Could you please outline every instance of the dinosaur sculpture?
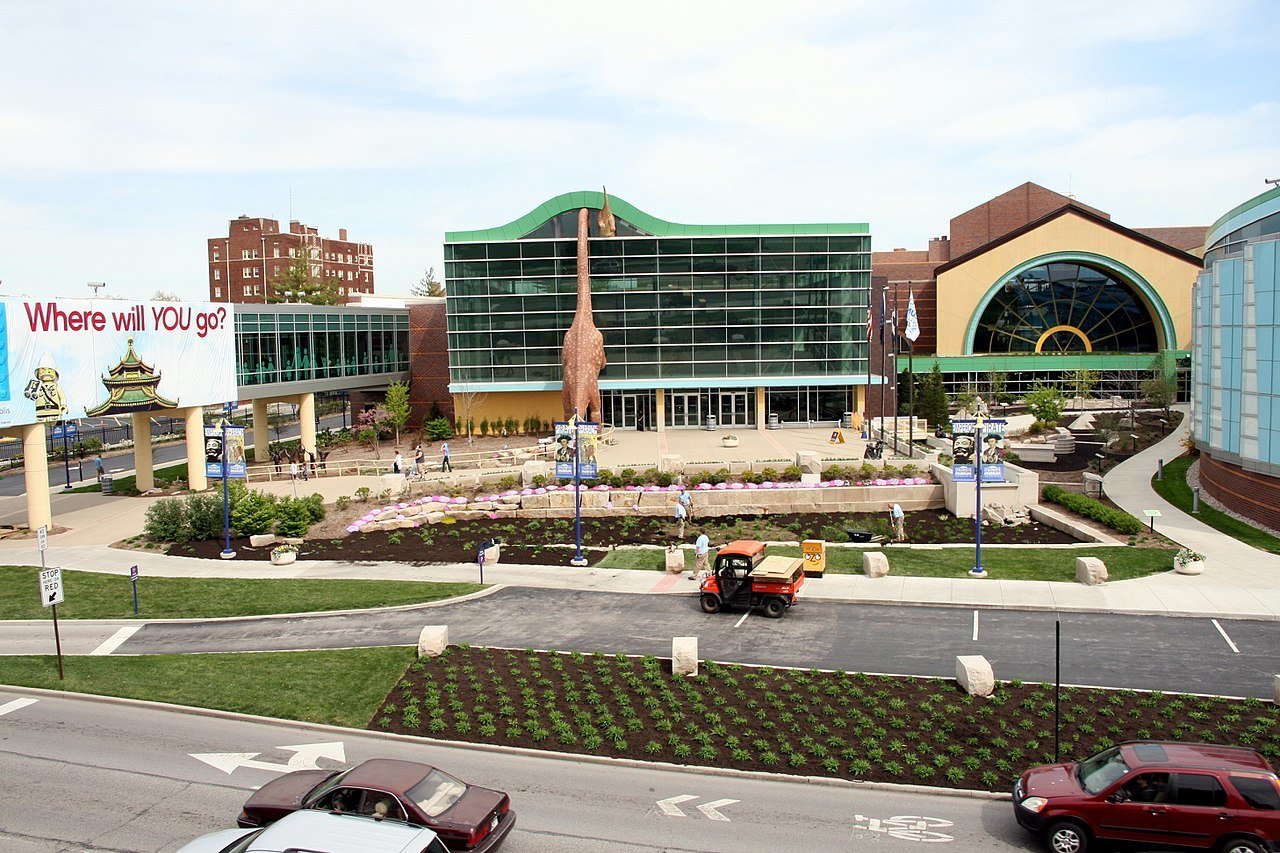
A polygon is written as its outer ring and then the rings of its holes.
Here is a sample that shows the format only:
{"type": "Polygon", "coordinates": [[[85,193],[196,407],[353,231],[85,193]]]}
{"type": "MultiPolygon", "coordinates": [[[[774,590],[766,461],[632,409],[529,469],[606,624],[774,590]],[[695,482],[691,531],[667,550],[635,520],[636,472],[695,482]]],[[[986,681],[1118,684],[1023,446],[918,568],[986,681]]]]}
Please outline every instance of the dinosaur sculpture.
{"type": "MultiPolygon", "coordinates": [[[[578,214],[577,251],[577,298],[574,318],[565,335],[562,352],[562,397],[566,421],[577,412],[579,417],[585,420],[598,420],[601,416],[601,396],[598,378],[606,363],[602,334],[594,324],[589,271],[589,210],[583,207],[578,214]]],[[[607,201],[598,218],[602,235],[611,237],[615,232],[614,219],[608,208],[607,201]]]]}

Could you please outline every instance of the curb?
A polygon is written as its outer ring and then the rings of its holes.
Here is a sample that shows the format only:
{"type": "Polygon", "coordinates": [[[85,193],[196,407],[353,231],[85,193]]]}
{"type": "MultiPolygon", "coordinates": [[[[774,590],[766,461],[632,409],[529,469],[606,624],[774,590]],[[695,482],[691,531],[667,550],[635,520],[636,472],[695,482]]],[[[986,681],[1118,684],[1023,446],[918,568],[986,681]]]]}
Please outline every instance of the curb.
{"type": "Polygon", "coordinates": [[[998,801],[1012,801],[1009,793],[927,786],[915,784],[849,780],[814,776],[804,776],[693,765],[684,765],[516,747],[445,740],[278,718],[146,700],[0,684],[0,689],[21,693],[30,693],[52,698],[65,698],[129,707],[140,707],[236,721],[269,724],[285,724],[313,731],[373,737],[389,741],[419,743],[485,752],[535,758],[549,758],[608,766],[619,766],[763,781],[811,784],[837,788],[875,790],[998,801]]]}

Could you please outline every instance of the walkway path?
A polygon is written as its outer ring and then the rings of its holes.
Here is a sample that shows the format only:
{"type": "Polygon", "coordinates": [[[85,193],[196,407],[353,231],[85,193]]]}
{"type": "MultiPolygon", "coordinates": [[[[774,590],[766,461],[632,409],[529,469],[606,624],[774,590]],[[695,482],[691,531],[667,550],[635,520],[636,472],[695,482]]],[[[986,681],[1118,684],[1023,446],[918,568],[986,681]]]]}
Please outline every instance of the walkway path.
{"type": "Polygon", "coordinates": [[[1188,417],[1184,417],[1183,424],[1164,440],[1120,464],[1104,476],[1105,494],[1125,511],[1145,521],[1144,510],[1159,510],[1161,514],[1155,521],[1156,530],[1179,544],[1206,555],[1205,573],[1197,577],[1160,576],[1164,585],[1178,585],[1191,589],[1235,589],[1238,601],[1247,602],[1249,597],[1275,605],[1280,601],[1280,556],[1259,550],[1212,528],[1164,500],[1152,488],[1151,479],[1156,473],[1159,460],[1171,461],[1183,453],[1182,439],[1188,434],[1188,417]]]}

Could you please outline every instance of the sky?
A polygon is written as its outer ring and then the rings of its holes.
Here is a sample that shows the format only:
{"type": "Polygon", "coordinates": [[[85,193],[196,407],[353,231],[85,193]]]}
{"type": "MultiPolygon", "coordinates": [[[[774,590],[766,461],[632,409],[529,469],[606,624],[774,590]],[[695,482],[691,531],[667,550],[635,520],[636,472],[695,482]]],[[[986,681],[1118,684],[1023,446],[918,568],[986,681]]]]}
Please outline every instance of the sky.
{"type": "Polygon", "coordinates": [[[208,298],[205,244],[240,214],[304,223],[374,245],[376,291],[403,295],[432,266],[443,279],[443,232],[504,225],[563,191],[601,188],[664,220],[690,223],[869,222],[875,249],[918,248],[947,231],[949,218],[1028,180],[1074,196],[1132,227],[1206,225],[1280,176],[1280,22],[1273,0],[1008,2],[901,0],[826,2],[436,3],[212,2],[0,2],[0,295],[88,295],[87,281],[107,282],[107,294],[142,299],[162,289],[193,301],[208,298]]]}

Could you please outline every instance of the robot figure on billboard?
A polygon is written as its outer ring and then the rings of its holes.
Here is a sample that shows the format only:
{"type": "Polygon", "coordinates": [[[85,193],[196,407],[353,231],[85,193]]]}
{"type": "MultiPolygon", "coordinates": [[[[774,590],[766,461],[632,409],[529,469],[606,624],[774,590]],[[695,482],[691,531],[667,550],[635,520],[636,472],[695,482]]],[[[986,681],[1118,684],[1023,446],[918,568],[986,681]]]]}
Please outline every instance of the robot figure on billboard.
{"type": "Polygon", "coordinates": [[[27,383],[23,395],[34,402],[36,419],[41,422],[54,422],[63,419],[68,411],[66,399],[58,382],[59,374],[50,353],[45,353],[41,358],[34,372],[35,378],[27,383]]]}

